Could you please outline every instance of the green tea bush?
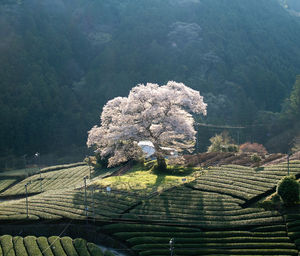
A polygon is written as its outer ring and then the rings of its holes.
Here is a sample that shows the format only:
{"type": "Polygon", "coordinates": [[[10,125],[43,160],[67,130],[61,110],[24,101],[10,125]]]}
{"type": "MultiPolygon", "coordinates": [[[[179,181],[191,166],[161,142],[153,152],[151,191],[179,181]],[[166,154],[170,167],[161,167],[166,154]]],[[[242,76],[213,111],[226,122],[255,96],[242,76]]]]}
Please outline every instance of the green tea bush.
{"type": "Polygon", "coordinates": [[[37,244],[36,237],[32,236],[28,236],[24,238],[24,243],[27,251],[29,255],[39,256],[43,256],[43,255],[40,250],[37,244]]]}
{"type": "Polygon", "coordinates": [[[73,243],[76,250],[79,256],[90,256],[89,251],[88,253],[87,245],[86,247],[87,243],[86,240],[79,238],[77,238],[73,240],[73,243]]]}
{"type": "Polygon", "coordinates": [[[295,239],[299,238],[300,240],[300,232],[289,232],[288,234],[290,238],[295,239]]]}
{"type": "Polygon", "coordinates": [[[50,245],[49,247],[48,239],[45,237],[38,237],[37,240],[36,239],[38,245],[44,256],[54,256],[54,253],[53,255],[50,245]]]}
{"type": "Polygon", "coordinates": [[[23,237],[17,236],[15,237],[13,237],[13,242],[16,255],[19,256],[19,255],[26,256],[28,255],[25,247],[23,241],[23,237]]]}
{"type": "Polygon", "coordinates": [[[0,242],[2,247],[3,255],[8,256],[15,256],[14,248],[13,247],[12,236],[8,235],[4,235],[0,237],[0,242]]]}
{"type": "Polygon", "coordinates": [[[60,239],[62,240],[61,241],[62,247],[63,247],[65,251],[68,256],[78,256],[78,255],[73,245],[73,240],[69,237],[64,237],[60,239]]]}
{"type": "Polygon", "coordinates": [[[100,248],[96,245],[92,243],[87,243],[87,246],[89,251],[91,255],[92,256],[104,256],[103,252],[102,252],[101,248],[100,248]]]}
{"type": "Polygon", "coordinates": [[[104,256],[116,256],[110,251],[106,250],[104,253],[104,256]]]}
{"type": "Polygon", "coordinates": [[[293,205],[297,202],[299,201],[299,184],[294,176],[287,176],[282,179],[279,182],[277,186],[277,192],[278,194],[282,199],[285,205],[289,206],[293,205]]]}
{"type": "Polygon", "coordinates": [[[51,247],[53,252],[55,256],[67,256],[63,249],[60,241],[60,237],[56,236],[52,236],[48,238],[49,244],[51,244],[51,247]]]}

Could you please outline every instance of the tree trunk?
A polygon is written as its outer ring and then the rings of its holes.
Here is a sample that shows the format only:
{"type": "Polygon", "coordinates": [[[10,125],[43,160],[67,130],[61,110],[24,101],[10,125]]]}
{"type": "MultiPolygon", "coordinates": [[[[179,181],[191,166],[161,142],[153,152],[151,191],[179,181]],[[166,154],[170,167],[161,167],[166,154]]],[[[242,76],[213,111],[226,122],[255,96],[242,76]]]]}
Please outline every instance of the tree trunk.
{"type": "Polygon", "coordinates": [[[167,169],[167,165],[163,154],[159,152],[156,152],[157,164],[158,165],[157,169],[160,171],[165,171],[167,169]]]}
{"type": "Polygon", "coordinates": [[[165,171],[167,168],[166,162],[164,157],[159,157],[158,159],[157,157],[158,170],[161,171],[165,171]]]}
{"type": "Polygon", "coordinates": [[[167,165],[165,160],[164,155],[161,151],[161,149],[159,145],[157,143],[153,142],[155,150],[155,154],[157,161],[157,166],[158,164],[157,169],[160,171],[165,171],[167,169],[167,165]]]}

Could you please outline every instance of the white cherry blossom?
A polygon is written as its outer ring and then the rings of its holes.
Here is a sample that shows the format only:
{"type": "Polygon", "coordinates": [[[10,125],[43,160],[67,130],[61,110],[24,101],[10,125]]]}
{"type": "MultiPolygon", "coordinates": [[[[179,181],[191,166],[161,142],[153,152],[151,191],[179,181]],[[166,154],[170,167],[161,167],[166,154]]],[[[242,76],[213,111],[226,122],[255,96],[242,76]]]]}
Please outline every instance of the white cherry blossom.
{"type": "Polygon", "coordinates": [[[88,138],[87,143],[88,147],[95,146],[101,157],[109,157],[109,166],[113,166],[130,159],[134,158],[141,153],[137,143],[140,141],[147,140],[152,142],[156,151],[155,153],[158,160],[164,161],[161,147],[173,147],[179,152],[183,150],[192,150],[195,143],[195,136],[194,121],[191,113],[201,114],[206,115],[206,106],[199,92],[188,87],[181,83],[170,81],[165,85],[160,86],[157,84],[147,83],[146,85],[140,84],[130,90],[128,97],[118,97],[111,100],[104,106],[101,116],[101,125],[93,127],[88,133],[88,138]]]}

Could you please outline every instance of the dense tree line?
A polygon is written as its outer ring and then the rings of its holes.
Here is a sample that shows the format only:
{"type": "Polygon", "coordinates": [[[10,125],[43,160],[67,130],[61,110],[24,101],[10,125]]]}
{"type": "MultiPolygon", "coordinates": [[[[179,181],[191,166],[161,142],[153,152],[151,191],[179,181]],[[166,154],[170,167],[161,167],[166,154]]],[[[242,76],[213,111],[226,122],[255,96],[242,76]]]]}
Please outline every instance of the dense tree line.
{"type": "MultiPolygon", "coordinates": [[[[5,0],[0,4],[0,66],[0,151],[2,156],[32,154],[37,151],[44,153],[55,152],[66,155],[71,148],[85,147],[87,132],[93,124],[97,122],[100,111],[105,102],[114,97],[127,95],[130,89],[138,83],[150,82],[163,84],[169,80],[182,82],[195,89],[200,91],[208,105],[208,114],[205,122],[220,124],[236,124],[249,125],[268,120],[275,123],[264,128],[264,133],[254,131],[258,140],[267,143],[265,133],[269,134],[268,138],[282,133],[283,123],[279,122],[278,116],[285,99],[289,97],[296,75],[300,73],[300,19],[289,14],[277,1],[261,0],[246,1],[232,0],[173,0],[168,1],[128,0],[97,1],[69,0],[41,1],[35,0],[21,1],[5,0]]],[[[290,118],[290,122],[296,119],[290,118]]]]}

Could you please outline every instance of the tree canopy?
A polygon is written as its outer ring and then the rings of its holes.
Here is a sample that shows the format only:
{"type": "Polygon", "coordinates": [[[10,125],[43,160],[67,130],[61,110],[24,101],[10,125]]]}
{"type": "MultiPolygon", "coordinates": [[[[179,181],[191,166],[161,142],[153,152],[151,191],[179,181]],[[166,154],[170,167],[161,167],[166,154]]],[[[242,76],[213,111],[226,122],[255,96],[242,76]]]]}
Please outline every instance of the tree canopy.
{"type": "Polygon", "coordinates": [[[147,83],[146,85],[141,84],[131,89],[128,97],[117,97],[107,102],[103,109],[101,116],[101,127],[95,126],[89,131],[87,144],[89,147],[95,145],[102,157],[108,157],[110,166],[118,164],[127,160],[133,157],[136,151],[132,149],[136,148],[139,141],[148,140],[152,142],[156,150],[155,154],[159,162],[163,164],[164,160],[163,151],[160,147],[171,146],[179,151],[186,150],[191,151],[195,143],[195,136],[196,132],[193,126],[194,122],[193,116],[189,112],[206,115],[206,106],[200,93],[186,86],[182,83],[178,83],[170,80],[166,85],[160,86],[157,84],[147,83]],[[131,148],[132,155],[127,151],[131,148]]]}

